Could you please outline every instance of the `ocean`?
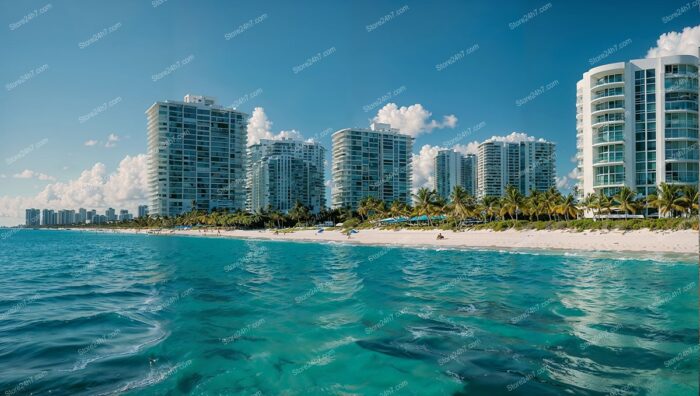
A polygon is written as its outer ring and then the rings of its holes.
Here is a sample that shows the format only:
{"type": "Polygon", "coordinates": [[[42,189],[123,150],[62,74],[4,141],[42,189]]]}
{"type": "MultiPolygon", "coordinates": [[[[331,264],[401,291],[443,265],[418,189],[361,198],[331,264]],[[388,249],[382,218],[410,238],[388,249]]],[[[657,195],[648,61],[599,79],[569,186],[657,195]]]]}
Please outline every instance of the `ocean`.
{"type": "Polygon", "coordinates": [[[698,268],[696,256],[551,251],[426,249],[321,243],[302,243],[173,236],[158,236],[68,231],[20,230],[0,239],[0,392],[4,395],[376,395],[698,395],[698,268]]]}

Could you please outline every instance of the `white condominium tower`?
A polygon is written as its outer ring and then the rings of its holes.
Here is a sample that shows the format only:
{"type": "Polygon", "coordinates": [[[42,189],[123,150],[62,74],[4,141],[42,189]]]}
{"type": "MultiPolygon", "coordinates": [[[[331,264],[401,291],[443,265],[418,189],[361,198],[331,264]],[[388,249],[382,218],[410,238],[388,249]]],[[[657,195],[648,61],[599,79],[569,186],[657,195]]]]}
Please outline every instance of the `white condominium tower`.
{"type": "Polygon", "coordinates": [[[504,194],[507,186],[511,185],[517,188],[523,194],[528,194],[530,190],[544,191],[554,186],[556,177],[555,164],[556,159],[554,143],[539,139],[529,138],[524,141],[510,141],[500,138],[492,138],[480,144],[478,148],[477,197],[494,196],[499,197],[504,194]]]}
{"type": "Polygon", "coordinates": [[[623,186],[628,186],[641,195],[647,195],[655,192],[658,185],[663,182],[682,185],[698,183],[699,168],[698,149],[698,57],[687,55],[675,55],[663,57],[634,60],[595,67],[583,74],[583,78],[577,84],[577,153],[579,180],[579,198],[601,191],[608,195],[614,194],[623,186]]]}
{"type": "Polygon", "coordinates": [[[353,128],[339,130],[332,135],[332,179],[333,183],[332,204],[333,208],[346,208],[357,209],[359,203],[364,197],[371,196],[382,200],[388,205],[395,201],[411,203],[412,171],[411,167],[413,138],[398,131],[387,124],[373,123],[369,129],[353,128]]]}
{"type": "Polygon", "coordinates": [[[277,210],[286,213],[295,205],[297,201],[309,208],[312,213],[318,213],[325,205],[324,165],[325,149],[317,143],[291,139],[274,140],[262,139],[259,143],[249,147],[249,194],[248,209],[253,212],[263,209],[277,210]]]}
{"type": "Polygon", "coordinates": [[[449,200],[450,195],[456,186],[462,186],[468,194],[475,196],[477,188],[477,163],[476,156],[472,154],[463,155],[450,149],[441,150],[437,153],[434,164],[434,189],[444,200],[449,200]]]}
{"type": "Polygon", "coordinates": [[[170,101],[156,102],[146,111],[148,123],[149,172],[148,177],[150,199],[149,210],[150,215],[175,216],[195,209],[209,212],[216,209],[232,210],[245,208],[246,190],[246,168],[247,114],[217,105],[212,97],[186,95],[183,101],[170,101]]]}

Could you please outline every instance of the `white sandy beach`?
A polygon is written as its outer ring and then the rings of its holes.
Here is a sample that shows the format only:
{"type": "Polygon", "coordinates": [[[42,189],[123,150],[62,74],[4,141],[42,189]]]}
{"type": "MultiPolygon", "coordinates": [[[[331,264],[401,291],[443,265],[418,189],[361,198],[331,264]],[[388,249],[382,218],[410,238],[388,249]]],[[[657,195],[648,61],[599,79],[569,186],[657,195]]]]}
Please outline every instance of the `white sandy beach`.
{"type": "MultiPolygon", "coordinates": [[[[699,254],[699,231],[688,230],[676,231],[652,231],[648,230],[624,231],[587,231],[579,232],[560,230],[549,231],[521,230],[493,231],[487,230],[455,232],[449,231],[400,230],[396,231],[373,229],[364,229],[348,238],[339,230],[326,230],[320,234],[315,230],[301,230],[293,232],[275,234],[272,230],[257,231],[241,230],[207,230],[160,230],[159,235],[178,235],[247,238],[294,241],[342,242],[356,244],[381,245],[404,245],[428,247],[532,249],[555,249],[593,251],[620,251],[699,254]],[[440,231],[446,239],[436,241],[436,236],[440,231]]],[[[146,234],[148,230],[122,229],[88,229],[77,230],[146,234]]]]}

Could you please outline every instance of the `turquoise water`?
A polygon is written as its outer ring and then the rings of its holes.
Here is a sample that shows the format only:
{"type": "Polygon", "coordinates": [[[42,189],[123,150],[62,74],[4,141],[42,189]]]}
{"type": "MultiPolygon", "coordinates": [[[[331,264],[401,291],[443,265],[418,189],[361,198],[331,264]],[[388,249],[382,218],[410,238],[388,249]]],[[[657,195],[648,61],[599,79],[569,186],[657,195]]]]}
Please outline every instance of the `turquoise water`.
{"type": "Polygon", "coordinates": [[[522,395],[698,395],[698,268],[692,257],[668,256],[641,257],[584,253],[501,252],[482,250],[436,250],[223,239],[24,230],[0,240],[0,391],[4,395],[44,394],[59,395],[104,394],[187,395],[522,395]]]}

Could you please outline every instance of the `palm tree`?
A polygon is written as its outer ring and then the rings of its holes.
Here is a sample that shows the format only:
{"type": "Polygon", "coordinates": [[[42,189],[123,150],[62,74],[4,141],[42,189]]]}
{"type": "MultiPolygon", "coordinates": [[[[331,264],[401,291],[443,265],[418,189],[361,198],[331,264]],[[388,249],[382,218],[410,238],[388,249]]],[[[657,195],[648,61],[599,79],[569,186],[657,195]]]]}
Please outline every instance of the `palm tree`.
{"type": "Polygon", "coordinates": [[[379,204],[379,200],[372,196],[365,196],[359,203],[357,211],[363,222],[365,218],[369,219],[370,215],[376,212],[378,208],[379,204]]]}
{"type": "Polygon", "coordinates": [[[588,193],[580,203],[580,208],[585,211],[588,210],[593,210],[596,204],[596,195],[592,193],[588,193]]]}
{"type": "Polygon", "coordinates": [[[389,214],[393,217],[399,217],[407,215],[409,211],[409,209],[405,203],[401,201],[397,200],[393,201],[389,209],[389,214]]]}
{"type": "Polygon", "coordinates": [[[276,210],[269,212],[269,217],[271,221],[275,223],[277,228],[281,228],[281,223],[284,218],[284,215],[280,212],[276,210]]]}
{"type": "Polygon", "coordinates": [[[436,205],[436,198],[437,194],[435,190],[430,190],[427,188],[423,187],[418,190],[416,194],[412,194],[415,201],[415,209],[418,215],[427,215],[428,224],[432,227],[431,216],[436,205]]]}
{"type": "Polygon", "coordinates": [[[296,201],[294,206],[289,211],[289,217],[298,224],[303,222],[305,224],[309,217],[310,217],[310,213],[307,207],[302,204],[298,201],[296,201]]]}
{"type": "Polygon", "coordinates": [[[560,203],[562,199],[561,193],[554,187],[552,187],[544,193],[543,200],[543,208],[545,212],[546,212],[548,216],[550,221],[552,220],[552,216],[557,214],[556,208],[560,203]]]}
{"type": "Polygon", "coordinates": [[[681,192],[682,196],[683,204],[687,212],[687,216],[690,217],[694,211],[697,211],[700,197],[697,186],[693,185],[687,185],[682,187],[681,192]]]}
{"type": "Polygon", "coordinates": [[[613,196],[613,201],[616,202],[616,209],[624,211],[626,219],[629,213],[635,214],[639,205],[636,199],[636,194],[633,190],[626,186],[623,186],[618,193],[613,196]]]}
{"type": "Polygon", "coordinates": [[[487,215],[489,222],[493,221],[495,215],[500,212],[500,198],[493,196],[484,196],[482,199],[483,213],[485,218],[487,215]]]}
{"type": "Polygon", "coordinates": [[[578,218],[579,210],[576,204],[573,194],[568,194],[557,207],[557,212],[565,216],[566,221],[568,221],[569,217],[578,218]]]}
{"type": "Polygon", "coordinates": [[[514,216],[516,221],[518,220],[518,212],[520,211],[524,201],[521,193],[515,186],[510,185],[507,186],[505,194],[503,198],[503,205],[501,209],[501,214],[502,216],[507,213],[511,218],[514,216]]]}
{"type": "Polygon", "coordinates": [[[679,186],[665,183],[661,183],[658,188],[656,194],[652,194],[647,197],[647,204],[651,207],[657,208],[660,216],[670,215],[673,216],[676,211],[681,212],[685,210],[684,203],[684,197],[680,196],[679,186]]]}
{"type": "Polygon", "coordinates": [[[450,197],[451,205],[450,204],[452,214],[455,218],[459,220],[460,227],[464,220],[467,216],[471,215],[471,211],[469,207],[472,204],[468,201],[470,197],[462,186],[455,186],[452,192],[450,197]]]}

